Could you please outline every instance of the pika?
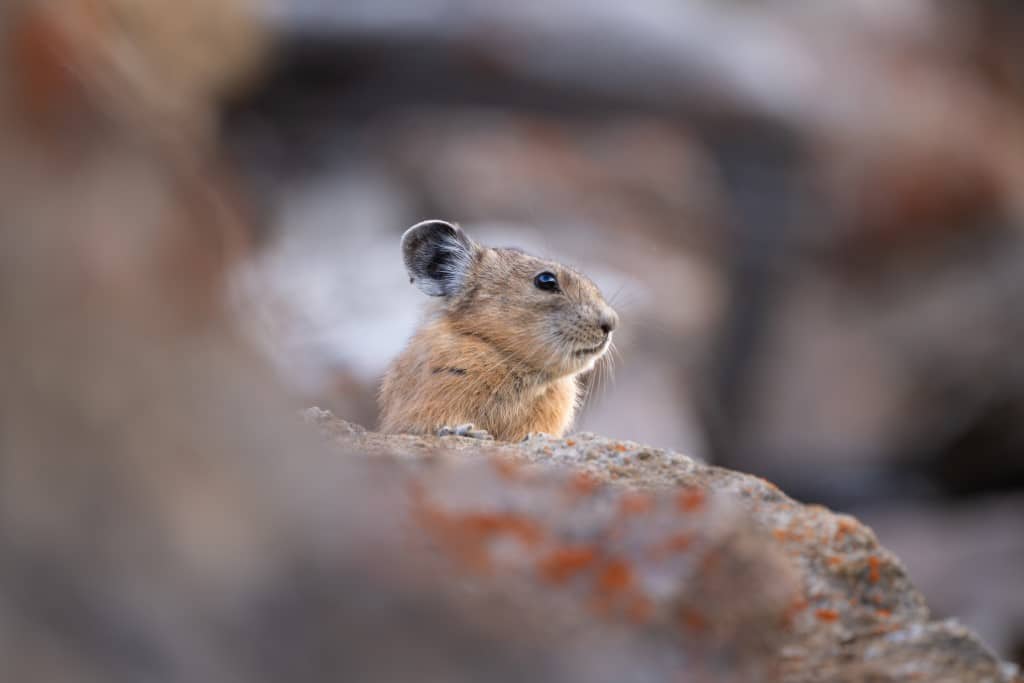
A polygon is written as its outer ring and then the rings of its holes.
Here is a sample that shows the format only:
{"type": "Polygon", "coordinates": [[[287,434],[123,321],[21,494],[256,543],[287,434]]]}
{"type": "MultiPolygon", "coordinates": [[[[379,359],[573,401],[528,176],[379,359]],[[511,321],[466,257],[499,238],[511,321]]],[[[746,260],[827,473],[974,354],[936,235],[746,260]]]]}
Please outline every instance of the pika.
{"type": "Polygon", "coordinates": [[[402,236],[401,247],[410,282],[435,300],[422,324],[386,373],[379,393],[382,432],[457,434],[516,442],[537,431],[561,437],[570,426],[580,403],[580,380],[608,350],[619,319],[590,278],[562,264],[534,257],[514,248],[490,248],[475,243],[458,225],[431,219],[410,227],[402,236]]]}

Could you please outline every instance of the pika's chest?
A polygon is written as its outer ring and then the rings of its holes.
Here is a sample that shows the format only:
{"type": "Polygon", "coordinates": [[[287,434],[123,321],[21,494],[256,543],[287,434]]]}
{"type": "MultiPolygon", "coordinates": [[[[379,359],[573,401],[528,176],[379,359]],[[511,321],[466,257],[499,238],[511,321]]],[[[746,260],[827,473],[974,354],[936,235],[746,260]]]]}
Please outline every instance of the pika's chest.
{"type": "Polygon", "coordinates": [[[555,400],[561,397],[562,391],[557,382],[553,382],[521,375],[512,374],[492,384],[492,398],[496,401],[508,403],[531,403],[555,400]]]}
{"type": "Polygon", "coordinates": [[[506,391],[495,392],[491,397],[497,410],[509,411],[543,419],[547,422],[560,419],[564,416],[571,417],[577,401],[577,384],[575,378],[565,378],[551,382],[540,383],[523,380],[516,382],[506,391]]]}

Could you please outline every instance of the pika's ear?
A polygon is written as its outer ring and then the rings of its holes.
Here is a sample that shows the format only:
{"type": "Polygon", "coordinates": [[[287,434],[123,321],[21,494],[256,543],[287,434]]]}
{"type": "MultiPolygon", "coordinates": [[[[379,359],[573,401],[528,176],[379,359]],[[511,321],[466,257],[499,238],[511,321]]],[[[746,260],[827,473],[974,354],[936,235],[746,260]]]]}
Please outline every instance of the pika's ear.
{"type": "Polygon", "coordinates": [[[404,261],[411,282],[415,284],[425,293],[431,296],[452,296],[460,290],[464,280],[470,269],[478,246],[457,226],[441,220],[427,220],[412,226],[404,234],[401,242],[404,261]]]}

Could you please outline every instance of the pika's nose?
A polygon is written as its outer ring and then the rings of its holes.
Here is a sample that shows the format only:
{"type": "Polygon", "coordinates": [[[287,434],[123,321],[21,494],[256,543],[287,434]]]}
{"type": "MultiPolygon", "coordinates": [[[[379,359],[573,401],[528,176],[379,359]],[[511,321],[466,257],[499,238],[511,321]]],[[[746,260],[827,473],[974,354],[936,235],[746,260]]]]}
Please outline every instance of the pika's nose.
{"type": "Polygon", "coordinates": [[[610,309],[608,309],[601,314],[600,321],[600,326],[603,332],[607,335],[616,329],[618,322],[618,315],[610,309]]]}

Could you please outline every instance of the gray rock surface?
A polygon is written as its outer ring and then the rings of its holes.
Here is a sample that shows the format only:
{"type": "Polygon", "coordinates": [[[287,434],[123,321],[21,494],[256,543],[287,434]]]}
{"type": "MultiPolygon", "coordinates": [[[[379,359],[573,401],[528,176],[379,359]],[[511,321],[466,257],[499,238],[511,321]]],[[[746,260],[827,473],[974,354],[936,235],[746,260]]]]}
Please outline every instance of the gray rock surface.
{"type": "Polygon", "coordinates": [[[1001,662],[975,635],[954,620],[934,621],[898,558],[879,545],[873,531],[855,519],[818,506],[797,503],[765,479],[707,465],[678,453],[584,433],[557,439],[541,435],[517,444],[484,442],[458,437],[428,437],[376,434],[312,408],[304,414],[341,451],[409,461],[416,472],[417,498],[428,514],[411,517],[468,576],[487,581],[526,581],[533,591],[550,591],[553,586],[581,600],[595,601],[594,609],[607,618],[625,620],[661,636],[666,649],[699,643],[700,655],[686,660],[707,674],[716,653],[729,653],[729,673],[783,681],[931,681],[1008,683],[1021,680],[1015,666],[1001,662]],[[675,559],[667,564],[656,548],[666,549],[675,559]],[[515,553],[508,550],[509,537],[520,539],[515,553]]]}

